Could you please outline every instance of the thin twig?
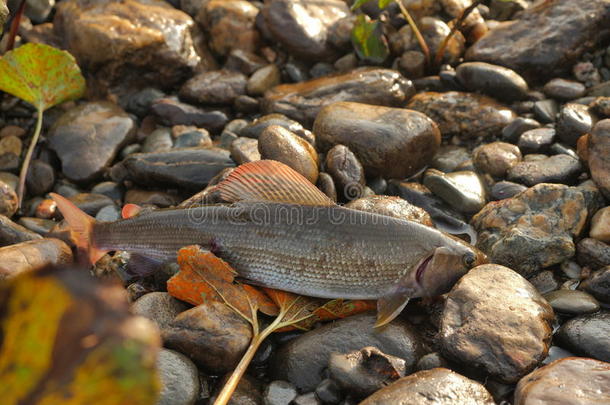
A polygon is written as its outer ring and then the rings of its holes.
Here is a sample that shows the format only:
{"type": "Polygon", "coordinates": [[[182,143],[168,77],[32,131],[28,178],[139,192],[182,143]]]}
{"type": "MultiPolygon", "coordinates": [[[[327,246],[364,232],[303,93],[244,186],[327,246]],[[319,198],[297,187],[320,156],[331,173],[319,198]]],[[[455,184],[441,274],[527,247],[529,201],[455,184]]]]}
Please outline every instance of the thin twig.
{"type": "Polygon", "coordinates": [[[456,32],[461,29],[464,24],[466,19],[475,8],[482,3],[482,0],[474,0],[471,5],[464,9],[459,17],[451,29],[448,35],[445,37],[437,50],[434,61],[434,66],[439,67],[445,54],[446,48],[449,42],[456,32]]]}
{"type": "Polygon", "coordinates": [[[21,207],[24,195],[25,182],[26,178],[32,155],[39,138],[42,129],[43,111],[43,107],[38,107],[37,114],[37,120],[35,130],[29,146],[20,171],[18,189],[17,188],[18,200],[18,206],[21,207]]]}
{"type": "Polygon", "coordinates": [[[415,35],[419,44],[421,49],[425,56],[426,64],[429,66],[431,59],[430,51],[422,35],[415,22],[408,11],[403,5],[401,0],[394,0],[400,9],[400,10],[404,17],[407,21],[415,35]]]}
{"type": "Polygon", "coordinates": [[[4,51],[7,52],[13,49],[16,37],[25,8],[27,3],[26,0],[21,0],[19,6],[12,19],[8,36],[6,48],[4,51]]]}

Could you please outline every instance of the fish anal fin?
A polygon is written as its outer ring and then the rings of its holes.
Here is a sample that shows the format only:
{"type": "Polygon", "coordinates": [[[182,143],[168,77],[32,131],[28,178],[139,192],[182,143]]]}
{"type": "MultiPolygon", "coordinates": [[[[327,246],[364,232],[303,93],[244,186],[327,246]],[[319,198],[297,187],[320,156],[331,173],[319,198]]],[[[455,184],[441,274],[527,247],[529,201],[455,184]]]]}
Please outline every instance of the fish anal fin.
{"type": "Polygon", "coordinates": [[[386,296],[379,298],[377,302],[377,320],[374,326],[376,328],[386,325],[398,316],[407,304],[411,296],[411,291],[407,289],[397,286],[386,296]]]}
{"type": "Polygon", "coordinates": [[[271,160],[261,160],[244,164],[235,169],[226,179],[217,185],[218,190],[223,200],[230,202],[244,201],[249,202],[268,202],[289,203],[305,205],[329,206],[335,203],[303,176],[283,163],[271,160]]]}

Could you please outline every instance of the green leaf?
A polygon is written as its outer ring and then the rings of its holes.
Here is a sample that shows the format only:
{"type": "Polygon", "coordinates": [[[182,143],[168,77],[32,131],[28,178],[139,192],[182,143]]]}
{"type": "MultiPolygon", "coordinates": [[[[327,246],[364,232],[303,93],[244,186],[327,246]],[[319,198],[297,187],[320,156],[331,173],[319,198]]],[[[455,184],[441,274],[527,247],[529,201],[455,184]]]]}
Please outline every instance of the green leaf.
{"type": "Polygon", "coordinates": [[[62,102],[81,97],[85,91],[85,81],[73,56],[69,53],[44,44],[29,43],[6,53],[0,60],[0,90],[7,92],[31,104],[38,109],[43,111],[62,102]]]}
{"type": "Polygon", "coordinates": [[[366,3],[373,0],[356,0],[353,4],[351,8],[352,12],[353,11],[359,8],[366,3]]]}
{"type": "Polygon", "coordinates": [[[382,24],[378,21],[369,21],[366,16],[360,14],[352,31],[351,39],[356,52],[361,59],[369,61],[373,63],[382,63],[387,57],[389,53],[388,45],[382,31],[382,24]]]}
{"type": "Polygon", "coordinates": [[[378,7],[383,10],[384,9],[390,5],[394,0],[379,0],[378,3],[378,7]]]}

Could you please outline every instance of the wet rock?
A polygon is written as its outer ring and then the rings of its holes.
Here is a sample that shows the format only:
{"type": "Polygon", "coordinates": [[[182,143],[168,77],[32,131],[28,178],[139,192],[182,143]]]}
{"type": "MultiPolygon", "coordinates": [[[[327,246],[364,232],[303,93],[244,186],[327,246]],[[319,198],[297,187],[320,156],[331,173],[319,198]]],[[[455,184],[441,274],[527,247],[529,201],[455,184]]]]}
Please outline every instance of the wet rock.
{"type": "Polygon", "coordinates": [[[275,64],[271,64],[256,70],[249,79],[247,85],[247,93],[253,96],[261,96],[269,89],[281,83],[281,76],[279,68],[275,64]]]}
{"type": "Polygon", "coordinates": [[[14,189],[6,183],[0,180],[0,214],[10,218],[17,212],[18,206],[18,198],[16,193],[14,189]]]}
{"type": "Polygon", "coordinates": [[[544,295],[545,298],[554,310],[559,313],[571,315],[578,315],[591,313],[599,310],[600,306],[596,299],[584,291],[560,289],[544,295]]]}
{"type": "Polygon", "coordinates": [[[232,370],[239,361],[250,341],[252,334],[250,324],[223,303],[211,301],[183,312],[176,317],[162,332],[162,337],[167,347],[178,351],[186,355],[198,365],[213,373],[220,373],[232,370]]]}
{"type": "Polygon", "coordinates": [[[229,54],[232,50],[239,50],[249,52],[254,52],[258,49],[260,40],[260,35],[256,29],[255,24],[255,20],[259,11],[257,7],[249,1],[239,0],[236,1],[212,0],[203,5],[196,16],[196,20],[205,28],[209,35],[209,44],[211,49],[218,54],[222,56],[229,54]]]}
{"type": "Polygon", "coordinates": [[[537,129],[532,129],[525,132],[519,137],[518,144],[519,149],[525,154],[534,153],[546,153],[555,140],[556,131],[552,128],[535,128],[537,129]]]}
{"type": "Polygon", "coordinates": [[[524,184],[527,186],[533,186],[540,183],[553,183],[572,184],[575,182],[582,171],[582,166],[580,161],[568,155],[561,154],[543,158],[542,160],[520,162],[508,170],[508,180],[524,184]]]}
{"type": "Polygon", "coordinates": [[[320,172],[316,186],[326,195],[333,201],[336,202],[337,200],[337,192],[336,187],[332,178],[329,174],[324,172],[320,172]]]}
{"type": "Polygon", "coordinates": [[[467,62],[459,65],[456,69],[457,78],[460,82],[467,90],[471,91],[484,93],[492,97],[509,102],[511,101],[524,100],[527,96],[528,86],[524,79],[513,70],[500,66],[482,62],[467,62]]]}
{"type": "Polygon", "coordinates": [[[403,178],[415,173],[430,161],[440,144],[440,134],[435,123],[424,115],[415,111],[349,102],[340,102],[328,106],[322,109],[316,119],[313,131],[316,135],[318,147],[325,152],[335,145],[342,144],[348,147],[354,153],[365,169],[368,176],[379,176],[394,178],[403,178]]]}
{"type": "Polygon", "coordinates": [[[271,382],[266,388],[263,394],[263,401],[264,405],[286,405],[290,404],[293,399],[297,397],[298,394],[296,389],[293,385],[286,381],[277,380],[271,382]]]}
{"type": "Polygon", "coordinates": [[[443,93],[429,92],[419,93],[413,97],[406,107],[424,113],[437,123],[444,138],[457,135],[465,139],[472,139],[480,136],[487,137],[499,135],[503,128],[511,122],[515,117],[514,113],[508,108],[488,97],[476,94],[451,91],[443,93]]]}
{"type": "MultiPolygon", "coordinates": [[[[233,394],[229,403],[231,405],[263,405],[263,399],[259,382],[255,379],[247,374],[245,374],[240,380],[233,394]]],[[[227,374],[224,378],[220,379],[217,385],[219,390],[227,381],[230,376],[227,374]]],[[[209,403],[214,403],[219,392],[210,398],[209,403]]]]}
{"type": "Polygon", "coordinates": [[[424,175],[423,184],[431,191],[442,199],[456,210],[468,214],[472,214],[478,212],[486,204],[486,194],[485,187],[480,178],[477,174],[471,171],[459,171],[446,174],[434,169],[428,169],[424,175]]]}
{"type": "Polygon", "coordinates": [[[508,67],[518,72],[528,80],[535,80],[565,73],[583,53],[594,49],[595,39],[601,29],[606,26],[610,18],[610,6],[604,0],[556,0],[537,7],[530,7],[521,14],[520,18],[504,25],[498,26],[468,49],[465,56],[467,60],[488,62],[508,67]]]}
{"type": "Polygon", "coordinates": [[[12,221],[7,217],[3,215],[0,215],[0,247],[11,245],[31,240],[39,239],[42,237],[37,233],[33,232],[22,226],[12,221]]]}
{"type": "Polygon", "coordinates": [[[542,123],[551,123],[555,122],[557,113],[559,112],[559,107],[556,101],[551,99],[547,99],[545,100],[541,100],[534,102],[533,109],[534,116],[542,123]]]}
{"type": "Polygon", "coordinates": [[[64,48],[75,56],[81,67],[90,72],[96,72],[97,84],[105,88],[122,83],[129,83],[130,87],[143,88],[154,82],[169,88],[184,80],[203,59],[196,53],[194,34],[195,24],[191,17],[161,0],[147,0],[143,1],[127,0],[119,3],[109,0],[89,1],[83,0],[60,1],[53,21],[54,31],[63,41],[64,48]]]}
{"type": "Polygon", "coordinates": [[[112,199],[104,195],[89,193],[80,193],[73,195],[69,196],[68,199],[80,209],[91,216],[95,216],[100,209],[106,206],[115,204],[112,199]]]}
{"type": "Polygon", "coordinates": [[[142,144],[141,152],[143,153],[164,152],[169,150],[173,147],[173,142],[170,129],[165,127],[163,128],[159,128],[150,133],[144,140],[142,144]]]}
{"type": "Polygon", "coordinates": [[[23,226],[29,230],[41,235],[46,235],[50,233],[57,224],[56,221],[37,218],[29,217],[21,217],[18,221],[19,224],[23,226]]]}
{"type": "Polygon", "coordinates": [[[118,184],[114,182],[110,181],[105,181],[95,185],[91,190],[91,193],[104,195],[110,198],[116,202],[121,202],[123,195],[123,188],[118,184]]]}
{"type": "Polygon", "coordinates": [[[9,11],[6,5],[6,0],[3,0],[0,4],[0,26],[4,26],[4,24],[6,21],[9,11]]]}
{"type": "Polygon", "coordinates": [[[560,288],[560,285],[558,281],[555,277],[553,272],[549,270],[545,270],[540,272],[528,279],[528,280],[541,294],[545,294],[556,290],[560,288]]]}
{"type": "Polygon", "coordinates": [[[293,400],[292,405],[320,405],[322,404],[315,394],[315,392],[312,392],[298,396],[293,400]]]}
{"type": "MultiPolygon", "coordinates": [[[[88,102],[73,108],[64,113],[54,124],[48,133],[48,143],[50,148],[56,152],[62,164],[62,172],[68,179],[78,182],[88,182],[100,176],[105,168],[111,163],[119,150],[134,137],[136,129],[136,124],[132,118],[119,107],[109,102],[88,102]]],[[[62,2],[61,4],[72,3],[70,2],[62,2]]]]}
{"type": "Polygon", "coordinates": [[[38,159],[31,161],[26,178],[26,186],[27,194],[33,196],[42,195],[51,190],[55,182],[55,175],[53,167],[45,162],[38,159]]]}
{"type": "Polygon", "coordinates": [[[573,238],[579,236],[584,227],[587,211],[582,193],[576,189],[563,185],[539,184],[512,198],[487,204],[472,220],[472,224],[479,233],[477,247],[487,254],[492,262],[507,266],[528,277],[540,270],[562,262],[576,254],[573,238]]]}
{"type": "Polygon", "coordinates": [[[138,118],[144,118],[148,113],[153,103],[158,100],[165,97],[165,94],[160,90],[151,87],[147,87],[130,95],[125,106],[125,110],[136,115],[138,118]]]}
{"type": "Polygon", "coordinates": [[[280,126],[288,130],[311,143],[315,143],[314,135],[310,131],[306,129],[299,123],[281,114],[268,114],[257,119],[241,128],[238,132],[239,136],[258,139],[260,135],[267,128],[272,125],[280,126]]]}
{"type": "Polygon", "coordinates": [[[506,198],[510,198],[526,190],[528,188],[523,185],[507,181],[500,181],[493,185],[490,191],[490,198],[493,200],[501,200],[506,198]]]}
{"type": "Polygon", "coordinates": [[[180,102],[171,98],[164,98],[156,101],[151,108],[152,112],[158,116],[162,124],[169,126],[180,125],[192,125],[198,127],[204,128],[209,131],[215,133],[220,131],[224,127],[228,120],[226,113],[220,110],[204,110],[188,104],[180,102]]]}
{"type": "Polygon", "coordinates": [[[425,225],[432,226],[432,221],[430,215],[423,209],[414,205],[399,197],[380,195],[362,197],[351,201],[345,205],[346,208],[375,213],[401,219],[413,221],[421,223],[425,225]]]}
{"type": "Polygon", "coordinates": [[[479,383],[442,367],[418,372],[403,378],[378,391],[363,401],[360,405],[379,405],[404,403],[407,398],[410,405],[424,405],[433,403],[440,405],[491,405],[495,403],[490,393],[479,383]]]}
{"type": "Polygon", "coordinates": [[[188,309],[188,305],[174,298],[165,292],[151,292],[140,297],[133,303],[132,310],[135,314],[145,317],[155,322],[161,331],[162,330],[167,327],[178,314],[187,310],[188,309]]]}
{"type": "Polygon", "coordinates": [[[516,164],[521,161],[522,157],[519,148],[511,144],[503,142],[494,142],[477,147],[473,152],[473,162],[478,171],[489,174],[498,178],[503,178],[508,170],[516,164]]]}
{"type": "Polygon", "coordinates": [[[311,125],[322,107],[341,101],[347,101],[377,105],[402,107],[415,93],[415,89],[412,83],[395,71],[386,69],[367,68],[340,75],[320,78],[300,83],[278,85],[267,92],[262,102],[262,108],[265,113],[281,113],[307,126],[311,125]]]}
{"type": "Polygon", "coordinates": [[[10,135],[5,137],[0,138],[0,155],[7,154],[11,154],[15,155],[19,157],[21,154],[23,147],[21,139],[14,135],[10,135]]]}
{"type": "Polygon", "coordinates": [[[599,240],[603,242],[610,243],[610,206],[603,208],[596,212],[591,221],[590,237],[599,240]]]}
{"type": "Polygon", "coordinates": [[[556,334],[556,338],[557,344],[573,352],[587,357],[591,357],[601,361],[610,362],[610,312],[606,311],[602,311],[597,313],[579,316],[571,319],[563,324],[556,334]]]}
{"type": "Polygon", "coordinates": [[[165,192],[157,191],[152,191],[136,189],[129,189],[125,195],[125,204],[148,205],[153,205],[164,208],[179,204],[182,201],[176,196],[165,192]]]}
{"type": "Polygon", "coordinates": [[[365,182],[365,175],[363,167],[353,152],[347,147],[343,145],[335,145],[327,152],[325,164],[325,168],[328,173],[333,179],[338,193],[338,197],[347,201],[362,197],[364,192],[365,182]]]}
{"type": "Polygon", "coordinates": [[[406,368],[404,360],[397,357],[388,355],[380,351],[374,347],[367,347],[346,354],[338,353],[331,354],[329,362],[329,373],[331,378],[339,384],[343,390],[351,395],[360,398],[364,398],[401,377],[404,377],[406,368]]]}
{"type": "Polygon", "coordinates": [[[290,131],[280,126],[273,125],[266,128],[261,134],[258,140],[258,149],[262,159],[269,159],[279,161],[287,165],[292,168],[314,184],[316,183],[318,176],[318,155],[314,147],[306,141],[290,131]]]}
{"type": "Polygon", "coordinates": [[[230,52],[224,65],[226,69],[239,71],[248,76],[252,74],[259,69],[264,67],[267,63],[263,58],[251,52],[244,51],[239,49],[235,49],[230,52]]]}
{"type": "Polygon", "coordinates": [[[230,155],[233,160],[239,165],[250,162],[254,161],[261,160],[261,157],[258,146],[258,140],[244,137],[239,137],[232,142],[230,148],[230,155]]]}
{"type": "Polygon", "coordinates": [[[553,313],[551,308],[534,287],[516,272],[506,267],[494,264],[477,266],[460,279],[448,294],[442,317],[440,340],[443,355],[460,363],[483,369],[487,373],[505,382],[515,382],[534,368],[546,355],[551,341],[553,313]]]}
{"type": "Polygon", "coordinates": [[[374,314],[359,315],[336,321],[309,332],[285,344],[276,354],[272,361],[270,369],[274,371],[274,378],[290,381],[302,392],[312,391],[323,380],[323,371],[327,367],[331,352],[346,353],[368,346],[373,346],[385,353],[405,360],[406,369],[410,371],[422,353],[419,338],[411,325],[401,320],[397,319],[382,329],[374,329],[375,318],[374,314]]]}
{"type": "Polygon", "coordinates": [[[266,4],[262,11],[267,26],[274,39],[285,47],[291,54],[307,60],[326,60],[331,59],[337,54],[330,43],[329,29],[341,19],[349,15],[349,9],[345,2],[338,0],[323,0],[314,2],[305,0],[277,0],[266,4]]]}
{"type": "Polygon", "coordinates": [[[597,299],[605,303],[610,303],[610,266],[607,266],[596,271],[592,272],[588,278],[582,281],[580,288],[592,295],[597,299]]]}
{"type": "Polygon", "coordinates": [[[575,146],[577,141],[580,136],[591,131],[593,124],[593,118],[589,112],[589,107],[581,104],[568,103],[562,107],[557,118],[556,128],[558,137],[564,143],[571,146],[575,146]]]}
{"type": "Polygon", "coordinates": [[[121,211],[117,206],[113,205],[108,205],[99,210],[96,214],[95,217],[96,220],[106,222],[112,222],[121,219],[121,211]]]}
{"type": "Polygon", "coordinates": [[[323,403],[328,404],[339,404],[343,396],[340,388],[336,382],[332,380],[327,378],[327,379],[322,380],[315,390],[315,394],[323,403]]]}
{"type": "Polygon", "coordinates": [[[539,122],[530,118],[518,117],[513,120],[506,126],[502,130],[502,139],[507,142],[512,143],[516,143],[522,134],[529,130],[539,128],[540,124],[539,122]]]}
{"type": "Polygon", "coordinates": [[[191,131],[183,133],[177,136],[174,143],[173,148],[187,148],[192,147],[205,148],[209,148],[213,146],[213,144],[209,134],[205,129],[196,129],[191,131]]]}
{"type": "Polygon", "coordinates": [[[592,238],[584,238],[577,243],[577,255],[578,263],[583,266],[587,266],[594,270],[610,265],[610,245],[592,238]]]}
{"type": "Polygon", "coordinates": [[[564,101],[574,100],[583,96],[586,92],[586,88],[583,84],[576,81],[559,78],[555,78],[546,83],[543,89],[544,93],[549,97],[564,101]]]}
{"type": "Polygon", "coordinates": [[[610,119],[606,119],[598,122],[594,127],[589,140],[588,155],[588,163],[592,178],[598,186],[606,198],[610,200],[610,119]]]}
{"type": "Polygon", "coordinates": [[[202,72],[188,80],[182,87],[179,94],[182,99],[189,102],[203,104],[212,104],[231,105],[238,96],[246,94],[246,88],[247,80],[246,76],[238,72],[227,70],[218,70],[216,71],[202,72]]]}
{"type": "MultiPolygon", "coordinates": [[[[602,83],[599,83],[599,75],[596,80],[592,80],[589,84],[596,84],[588,89],[587,94],[588,96],[599,97],[610,97],[610,81],[606,81],[602,83]]],[[[585,81],[585,85],[587,85],[589,81],[585,81]]],[[[597,75],[597,72],[594,68],[594,70],[597,75]]]]}
{"type": "Polygon", "coordinates": [[[568,357],[554,362],[531,373],[520,380],[515,391],[515,405],[539,405],[546,404],[569,405],[588,405],[605,401],[605,398],[610,398],[610,364],[587,358],[568,357]]]}
{"type": "Polygon", "coordinates": [[[157,365],[161,382],[161,390],[156,405],[193,405],[198,398],[200,387],[198,371],[195,365],[184,355],[175,351],[166,349],[162,349],[158,354],[157,365]]]}
{"type": "Polygon", "coordinates": [[[593,112],[602,117],[610,118],[610,97],[597,97],[590,105],[593,112]]]}
{"type": "Polygon", "coordinates": [[[446,173],[454,171],[461,165],[471,159],[470,152],[466,148],[453,145],[441,145],[441,146],[431,162],[432,167],[446,173]]]}
{"type": "Polygon", "coordinates": [[[43,238],[23,242],[0,248],[0,281],[12,278],[22,273],[38,270],[44,267],[71,264],[73,259],[70,247],[59,239],[43,238]]]}
{"type": "Polygon", "coordinates": [[[439,352],[433,352],[422,356],[418,362],[416,367],[418,371],[424,370],[428,370],[441,367],[449,367],[448,362],[439,352]]]}
{"type": "Polygon", "coordinates": [[[186,149],[172,150],[167,152],[131,155],[118,165],[112,168],[113,179],[116,181],[128,179],[144,186],[149,185],[153,186],[166,185],[173,187],[182,187],[189,189],[201,190],[217,174],[223,169],[234,166],[228,151],[215,148],[211,149],[186,149]]]}

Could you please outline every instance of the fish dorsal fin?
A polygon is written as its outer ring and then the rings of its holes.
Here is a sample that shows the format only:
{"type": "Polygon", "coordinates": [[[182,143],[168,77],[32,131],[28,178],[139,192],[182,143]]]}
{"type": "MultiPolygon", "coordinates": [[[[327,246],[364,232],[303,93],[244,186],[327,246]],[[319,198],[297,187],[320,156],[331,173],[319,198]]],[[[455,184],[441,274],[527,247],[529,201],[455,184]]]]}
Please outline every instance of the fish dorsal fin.
{"type": "Polygon", "coordinates": [[[281,162],[270,160],[262,160],[244,164],[235,169],[226,179],[217,185],[218,190],[223,200],[234,203],[239,201],[256,202],[266,201],[307,205],[316,205],[325,206],[334,205],[334,202],[300,174],[281,162]]]}

